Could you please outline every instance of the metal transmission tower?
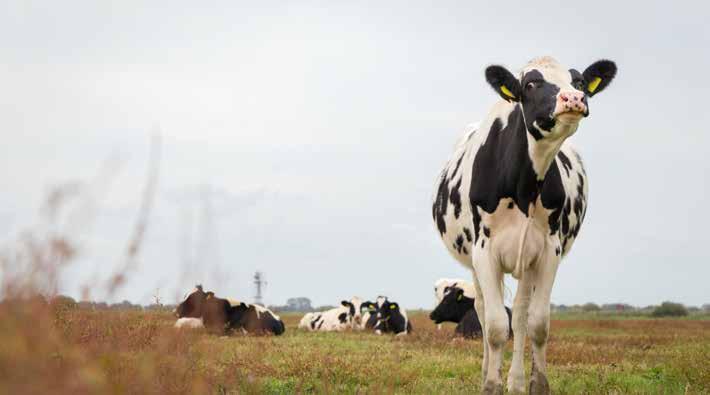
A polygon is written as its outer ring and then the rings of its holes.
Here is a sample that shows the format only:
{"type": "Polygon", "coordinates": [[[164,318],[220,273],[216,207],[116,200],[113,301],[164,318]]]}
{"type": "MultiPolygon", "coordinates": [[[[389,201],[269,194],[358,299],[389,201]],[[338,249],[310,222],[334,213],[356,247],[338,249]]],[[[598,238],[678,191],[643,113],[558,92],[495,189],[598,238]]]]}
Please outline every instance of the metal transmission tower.
{"type": "Polygon", "coordinates": [[[258,270],[254,275],[255,294],[254,299],[255,304],[263,305],[263,297],[262,293],[268,282],[265,281],[263,273],[258,270]]]}

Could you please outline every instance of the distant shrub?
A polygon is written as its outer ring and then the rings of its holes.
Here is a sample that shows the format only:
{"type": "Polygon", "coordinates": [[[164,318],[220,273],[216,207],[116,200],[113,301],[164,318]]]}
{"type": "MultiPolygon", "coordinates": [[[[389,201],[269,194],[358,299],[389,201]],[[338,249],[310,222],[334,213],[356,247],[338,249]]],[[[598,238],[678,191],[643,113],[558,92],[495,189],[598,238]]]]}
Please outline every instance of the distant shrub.
{"type": "Polygon", "coordinates": [[[656,317],[675,316],[684,316],[688,315],[688,311],[684,305],[678,303],[668,302],[663,302],[661,305],[656,307],[652,312],[652,316],[656,317]]]}
{"type": "Polygon", "coordinates": [[[68,296],[61,295],[57,295],[51,299],[50,304],[54,309],[59,310],[64,310],[73,309],[78,306],[77,302],[72,298],[68,296]]]}
{"type": "Polygon", "coordinates": [[[593,303],[587,303],[582,306],[582,310],[585,312],[596,312],[601,310],[599,306],[597,304],[593,303]]]}

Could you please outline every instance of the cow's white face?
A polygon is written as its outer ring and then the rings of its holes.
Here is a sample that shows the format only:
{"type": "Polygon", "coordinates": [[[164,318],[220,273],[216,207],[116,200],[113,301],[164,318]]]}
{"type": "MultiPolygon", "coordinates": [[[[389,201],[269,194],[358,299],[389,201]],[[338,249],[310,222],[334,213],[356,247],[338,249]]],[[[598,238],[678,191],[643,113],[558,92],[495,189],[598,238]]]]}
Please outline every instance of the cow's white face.
{"type": "Polygon", "coordinates": [[[343,305],[349,308],[349,314],[352,319],[352,326],[359,326],[362,321],[362,314],[361,310],[363,302],[359,297],[353,297],[346,306],[344,303],[343,305]]]}
{"type": "Polygon", "coordinates": [[[580,120],[589,115],[588,97],[591,97],[602,90],[609,84],[616,74],[616,67],[613,62],[606,60],[595,62],[582,73],[574,69],[568,69],[550,57],[542,57],[532,61],[523,68],[518,78],[501,66],[491,66],[486,69],[487,82],[506,100],[520,103],[528,132],[537,141],[551,136],[557,138],[560,134],[571,135],[575,130],[580,120]]]}

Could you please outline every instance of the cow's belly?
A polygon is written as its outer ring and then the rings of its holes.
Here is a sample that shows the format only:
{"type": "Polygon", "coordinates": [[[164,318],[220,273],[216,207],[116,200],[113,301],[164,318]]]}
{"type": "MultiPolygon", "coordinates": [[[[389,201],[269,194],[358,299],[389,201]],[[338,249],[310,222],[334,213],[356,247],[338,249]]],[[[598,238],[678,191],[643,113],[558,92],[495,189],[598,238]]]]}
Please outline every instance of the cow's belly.
{"type": "Polygon", "coordinates": [[[539,202],[535,210],[535,219],[528,224],[529,219],[513,204],[511,209],[512,199],[502,199],[494,213],[482,215],[482,224],[490,229],[489,256],[500,265],[502,271],[506,273],[513,273],[516,268],[521,241],[527,225],[528,227],[521,253],[521,263],[525,269],[536,261],[550,245],[554,244],[555,235],[550,235],[549,227],[547,221],[549,210],[544,209],[539,202]]]}

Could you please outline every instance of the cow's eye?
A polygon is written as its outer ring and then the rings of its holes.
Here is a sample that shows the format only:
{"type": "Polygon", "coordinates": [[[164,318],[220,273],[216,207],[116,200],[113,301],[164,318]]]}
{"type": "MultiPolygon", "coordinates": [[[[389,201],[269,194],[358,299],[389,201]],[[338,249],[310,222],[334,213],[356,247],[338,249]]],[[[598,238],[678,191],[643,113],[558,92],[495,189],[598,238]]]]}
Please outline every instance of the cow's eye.
{"type": "Polygon", "coordinates": [[[526,84],[526,90],[532,90],[532,89],[536,88],[538,83],[535,81],[531,81],[526,84]]]}
{"type": "Polygon", "coordinates": [[[584,81],[579,79],[574,81],[573,82],[572,84],[575,89],[582,91],[584,91],[584,81]]]}

